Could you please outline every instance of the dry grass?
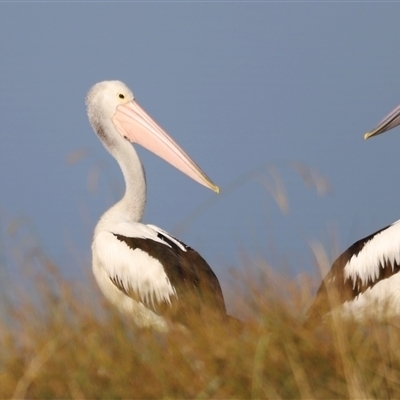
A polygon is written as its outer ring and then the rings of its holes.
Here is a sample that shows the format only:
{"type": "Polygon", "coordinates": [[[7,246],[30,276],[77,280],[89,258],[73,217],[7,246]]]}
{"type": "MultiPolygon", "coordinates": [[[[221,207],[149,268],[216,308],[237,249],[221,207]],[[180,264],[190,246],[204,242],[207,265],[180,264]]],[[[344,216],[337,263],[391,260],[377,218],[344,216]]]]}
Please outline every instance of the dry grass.
{"type": "Polygon", "coordinates": [[[0,398],[77,398],[81,399],[186,398],[245,398],[295,399],[350,398],[400,398],[400,332],[395,323],[357,325],[336,320],[309,332],[302,325],[301,316],[310,295],[305,293],[303,284],[265,272],[254,276],[238,277],[236,311],[247,319],[246,329],[240,334],[232,334],[228,326],[210,326],[204,321],[189,333],[176,329],[166,335],[138,329],[127,319],[120,316],[90,285],[82,287],[61,277],[54,266],[43,258],[44,267],[32,278],[35,283],[26,295],[18,294],[19,301],[8,306],[0,322],[0,398]]]}

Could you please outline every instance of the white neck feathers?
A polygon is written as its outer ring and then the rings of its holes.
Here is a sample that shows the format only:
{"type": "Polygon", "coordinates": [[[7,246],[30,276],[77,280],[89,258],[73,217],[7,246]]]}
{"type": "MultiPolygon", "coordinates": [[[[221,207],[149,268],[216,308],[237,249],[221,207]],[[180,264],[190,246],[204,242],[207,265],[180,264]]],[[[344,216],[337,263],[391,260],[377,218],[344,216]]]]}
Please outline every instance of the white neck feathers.
{"type": "Polygon", "coordinates": [[[123,198],[107,211],[102,218],[112,218],[121,219],[139,222],[144,212],[146,200],[146,185],[145,174],[139,158],[135,150],[128,140],[124,139],[116,129],[110,118],[103,117],[100,109],[93,104],[88,110],[89,120],[94,130],[105,147],[117,161],[122,171],[125,180],[126,190],[123,198]]]}

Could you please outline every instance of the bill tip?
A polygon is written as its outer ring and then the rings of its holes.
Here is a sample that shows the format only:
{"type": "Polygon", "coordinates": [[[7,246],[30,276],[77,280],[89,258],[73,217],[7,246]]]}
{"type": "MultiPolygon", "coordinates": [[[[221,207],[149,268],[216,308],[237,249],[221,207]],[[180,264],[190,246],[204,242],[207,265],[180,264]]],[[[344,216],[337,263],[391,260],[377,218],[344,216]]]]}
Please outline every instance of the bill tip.
{"type": "Polygon", "coordinates": [[[218,194],[220,193],[220,189],[217,185],[213,185],[212,190],[218,194]]]}

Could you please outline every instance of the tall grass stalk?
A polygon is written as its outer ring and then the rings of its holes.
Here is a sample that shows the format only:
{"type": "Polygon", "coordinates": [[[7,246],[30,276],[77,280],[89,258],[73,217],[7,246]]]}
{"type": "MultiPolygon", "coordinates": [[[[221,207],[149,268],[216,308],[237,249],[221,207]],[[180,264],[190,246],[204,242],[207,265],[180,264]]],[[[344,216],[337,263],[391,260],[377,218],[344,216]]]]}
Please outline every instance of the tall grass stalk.
{"type": "Polygon", "coordinates": [[[247,276],[238,285],[237,297],[246,325],[242,333],[232,331],[229,325],[208,324],[207,320],[195,321],[190,332],[177,328],[166,335],[136,328],[130,319],[121,315],[105,301],[94,286],[65,280],[54,265],[43,259],[44,267],[35,275],[30,295],[20,296],[18,302],[10,302],[7,307],[7,318],[0,320],[0,398],[80,398],[84,399],[149,398],[244,398],[295,399],[348,398],[400,398],[400,331],[396,321],[379,324],[368,322],[360,324],[333,319],[312,330],[304,328],[302,319],[305,303],[304,288],[294,281],[284,277],[271,279],[276,290],[269,288],[267,282],[273,274],[265,270],[265,278],[247,276]]]}

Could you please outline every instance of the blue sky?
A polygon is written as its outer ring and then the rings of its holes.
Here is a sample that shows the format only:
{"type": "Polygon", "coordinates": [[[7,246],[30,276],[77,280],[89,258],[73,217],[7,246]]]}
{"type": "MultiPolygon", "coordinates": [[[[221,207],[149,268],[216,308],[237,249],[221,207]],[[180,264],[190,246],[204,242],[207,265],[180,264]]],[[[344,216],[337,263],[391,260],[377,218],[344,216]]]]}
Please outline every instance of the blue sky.
{"type": "Polygon", "coordinates": [[[101,214],[121,196],[124,188],[121,172],[91,130],[86,116],[84,98],[89,88],[99,80],[120,79],[132,89],[139,102],[222,189],[219,196],[207,190],[143,149],[138,149],[146,170],[148,183],[148,202],[144,221],[162,227],[199,251],[209,262],[222,280],[231,267],[241,268],[240,258],[244,251],[252,258],[262,257],[277,268],[287,267],[295,274],[305,271],[313,273],[313,260],[310,243],[318,240],[334,256],[356,240],[400,218],[399,196],[400,190],[398,157],[400,145],[400,129],[366,142],[362,136],[400,102],[399,3],[328,2],[256,3],[189,2],[111,3],[0,3],[0,126],[2,142],[0,148],[0,267],[9,274],[15,263],[16,249],[35,245],[36,240],[67,275],[86,276],[90,270],[90,245],[93,228],[101,214]],[[318,175],[327,186],[307,186],[298,169],[299,164],[305,170],[318,175]],[[278,181],[288,200],[288,208],[284,213],[274,198],[278,181]]]}

